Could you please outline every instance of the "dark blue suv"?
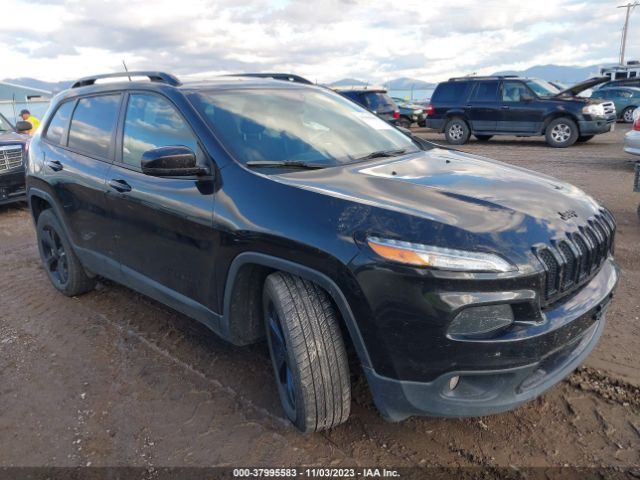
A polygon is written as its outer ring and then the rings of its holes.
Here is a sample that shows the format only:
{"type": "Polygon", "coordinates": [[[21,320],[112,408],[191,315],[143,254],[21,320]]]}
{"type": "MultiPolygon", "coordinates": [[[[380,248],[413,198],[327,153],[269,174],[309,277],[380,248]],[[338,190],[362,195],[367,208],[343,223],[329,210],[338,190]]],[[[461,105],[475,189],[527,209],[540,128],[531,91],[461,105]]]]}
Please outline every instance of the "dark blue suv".
{"type": "Polygon", "coordinates": [[[284,413],[300,430],[313,431],[333,427],[347,420],[351,403],[350,356],[363,370],[377,407],[386,418],[397,421],[412,415],[475,416],[510,410],[546,391],[575,369],[595,346],[605,327],[605,312],[619,276],[612,254],[616,225],[610,213],[577,188],[554,179],[487,159],[442,148],[409,136],[353,102],[323,87],[256,77],[224,77],[201,83],[183,83],[171,75],[157,72],[134,72],[100,85],[101,76],[83,79],[55,98],[30,146],[26,185],[44,271],[55,288],[68,297],[91,291],[99,275],[119,282],[200,321],[223,338],[239,346],[266,340],[284,413]]]}
{"type": "Polygon", "coordinates": [[[460,77],[441,83],[436,87],[427,110],[427,127],[443,132],[448,143],[458,145],[466,143],[472,133],[479,141],[486,141],[495,135],[536,136],[544,135],[548,144],[553,147],[567,147],[575,143],[588,141],[596,135],[610,131],[615,126],[616,116],[614,104],[606,101],[577,97],[579,92],[606,81],[607,77],[594,78],[565,90],[560,90],[545,80],[505,76],[495,77],[460,77]]]}

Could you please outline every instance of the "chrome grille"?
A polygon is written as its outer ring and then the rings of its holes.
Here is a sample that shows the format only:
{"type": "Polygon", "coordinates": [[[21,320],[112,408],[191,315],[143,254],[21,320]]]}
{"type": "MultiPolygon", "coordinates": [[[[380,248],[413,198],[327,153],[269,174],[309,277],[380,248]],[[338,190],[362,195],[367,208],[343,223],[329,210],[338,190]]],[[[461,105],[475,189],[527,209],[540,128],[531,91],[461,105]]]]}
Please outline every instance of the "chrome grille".
{"type": "Polygon", "coordinates": [[[614,114],[616,113],[615,106],[616,105],[612,102],[603,102],[602,104],[603,106],[605,115],[609,115],[614,114]]]}
{"type": "Polygon", "coordinates": [[[584,225],[579,227],[578,231],[567,234],[565,238],[552,242],[552,245],[544,245],[536,248],[536,253],[544,268],[544,304],[547,305],[559,300],[578,288],[597,272],[610,253],[613,253],[615,231],[616,227],[614,218],[607,210],[601,210],[599,214],[593,217],[584,225]]]}
{"type": "Polygon", "coordinates": [[[23,150],[21,145],[11,145],[7,146],[0,146],[0,172],[2,172],[22,166],[23,162],[23,150]]]}

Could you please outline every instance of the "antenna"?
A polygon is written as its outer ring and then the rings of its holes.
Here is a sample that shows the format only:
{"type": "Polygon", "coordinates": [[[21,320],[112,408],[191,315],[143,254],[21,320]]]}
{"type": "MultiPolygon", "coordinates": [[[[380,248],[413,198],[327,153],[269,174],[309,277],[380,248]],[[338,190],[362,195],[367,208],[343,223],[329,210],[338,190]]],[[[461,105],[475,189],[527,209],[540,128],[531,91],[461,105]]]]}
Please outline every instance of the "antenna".
{"type": "MultiPolygon", "coordinates": [[[[122,63],[124,67],[125,72],[129,73],[128,72],[128,69],[126,65],[125,61],[123,58],[122,63]]],[[[133,81],[131,79],[131,76],[128,76],[129,81],[133,81]]]]}

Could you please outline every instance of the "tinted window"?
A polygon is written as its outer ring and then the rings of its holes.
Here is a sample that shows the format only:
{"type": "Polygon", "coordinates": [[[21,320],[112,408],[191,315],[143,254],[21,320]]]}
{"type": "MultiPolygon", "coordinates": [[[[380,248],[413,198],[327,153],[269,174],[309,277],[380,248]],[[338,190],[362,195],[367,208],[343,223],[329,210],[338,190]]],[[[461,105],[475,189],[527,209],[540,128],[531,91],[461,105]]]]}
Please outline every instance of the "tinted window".
{"type": "Polygon", "coordinates": [[[143,153],[149,150],[164,146],[186,146],[197,152],[197,141],[186,123],[169,101],[156,95],[142,94],[132,94],[129,99],[124,129],[122,162],[126,164],[139,167],[143,153]]]}
{"type": "Polygon", "coordinates": [[[96,96],[80,99],[73,115],[69,135],[68,146],[91,155],[108,158],[111,141],[116,122],[121,95],[117,94],[96,96]]]}
{"type": "Polygon", "coordinates": [[[45,135],[47,139],[55,143],[61,144],[64,133],[69,123],[69,121],[75,102],[71,101],[62,104],[58,109],[50,122],[45,135]]]}
{"type": "Polygon", "coordinates": [[[474,95],[473,100],[479,102],[493,102],[497,101],[497,94],[499,85],[499,81],[489,81],[485,82],[478,82],[474,95]]]}
{"type": "Polygon", "coordinates": [[[391,111],[395,110],[395,105],[392,99],[386,93],[378,92],[369,92],[363,94],[365,101],[366,107],[371,110],[377,112],[387,111],[391,111]]]}
{"type": "Polygon", "coordinates": [[[528,88],[521,82],[508,81],[503,83],[502,94],[502,100],[505,102],[520,102],[523,95],[533,96],[528,88]]]}
{"type": "Polygon", "coordinates": [[[467,88],[470,82],[462,81],[455,81],[453,82],[448,82],[439,84],[435,91],[433,96],[435,101],[442,102],[452,102],[463,101],[466,96],[467,88]]]}

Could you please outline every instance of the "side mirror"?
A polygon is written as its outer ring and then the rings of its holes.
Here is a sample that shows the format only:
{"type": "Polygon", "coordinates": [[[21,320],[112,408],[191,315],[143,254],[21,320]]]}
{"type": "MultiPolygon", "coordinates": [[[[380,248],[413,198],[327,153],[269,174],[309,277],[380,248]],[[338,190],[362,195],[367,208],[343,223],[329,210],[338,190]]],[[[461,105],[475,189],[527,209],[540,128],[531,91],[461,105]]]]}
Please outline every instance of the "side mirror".
{"type": "Polygon", "coordinates": [[[30,122],[26,121],[18,121],[16,124],[16,131],[19,133],[23,133],[32,130],[33,126],[30,122]]]}
{"type": "Polygon", "coordinates": [[[521,101],[526,102],[530,102],[534,100],[534,98],[532,94],[527,92],[523,92],[521,95],[521,101]]]}
{"type": "Polygon", "coordinates": [[[209,170],[205,167],[197,166],[195,153],[190,148],[183,146],[166,146],[150,150],[144,153],[141,160],[141,167],[144,174],[161,177],[188,176],[209,174],[209,170]]]}

